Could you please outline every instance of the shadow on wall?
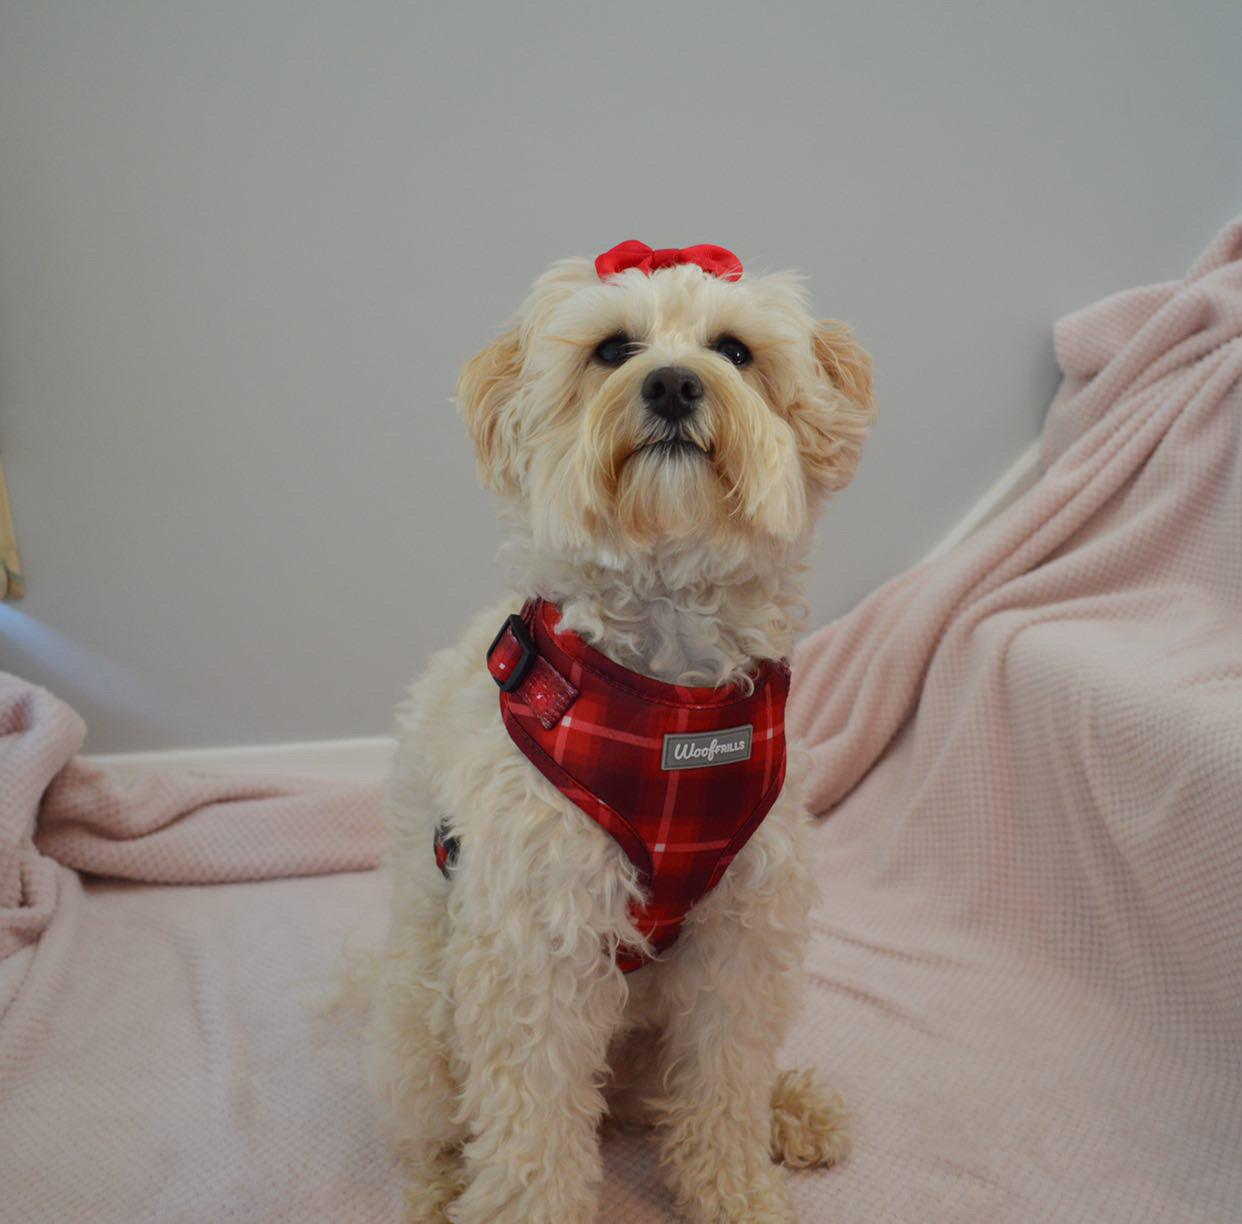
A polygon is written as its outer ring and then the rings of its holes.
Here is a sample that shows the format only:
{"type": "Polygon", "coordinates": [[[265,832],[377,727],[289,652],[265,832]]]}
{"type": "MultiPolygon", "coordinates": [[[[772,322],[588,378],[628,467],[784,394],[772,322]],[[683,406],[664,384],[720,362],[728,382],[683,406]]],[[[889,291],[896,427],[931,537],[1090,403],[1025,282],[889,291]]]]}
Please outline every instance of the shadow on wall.
{"type": "Polygon", "coordinates": [[[45,678],[45,686],[76,709],[106,708],[122,718],[147,725],[158,722],[167,725],[185,721],[186,709],[161,697],[121,665],[27,615],[10,604],[0,602],[0,669],[22,675],[36,673],[45,678]]]}

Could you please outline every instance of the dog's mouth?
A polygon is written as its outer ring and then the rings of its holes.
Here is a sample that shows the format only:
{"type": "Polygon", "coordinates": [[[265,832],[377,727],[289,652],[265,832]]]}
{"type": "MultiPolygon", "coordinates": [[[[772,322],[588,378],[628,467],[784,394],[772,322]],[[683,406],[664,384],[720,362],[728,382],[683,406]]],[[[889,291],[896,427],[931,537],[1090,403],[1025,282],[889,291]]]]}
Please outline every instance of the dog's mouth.
{"type": "Polygon", "coordinates": [[[660,438],[643,443],[634,450],[634,455],[650,452],[662,458],[668,458],[678,456],[699,456],[710,459],[711,451],[688,437],[677,435],[676,436],[660,438]]]}

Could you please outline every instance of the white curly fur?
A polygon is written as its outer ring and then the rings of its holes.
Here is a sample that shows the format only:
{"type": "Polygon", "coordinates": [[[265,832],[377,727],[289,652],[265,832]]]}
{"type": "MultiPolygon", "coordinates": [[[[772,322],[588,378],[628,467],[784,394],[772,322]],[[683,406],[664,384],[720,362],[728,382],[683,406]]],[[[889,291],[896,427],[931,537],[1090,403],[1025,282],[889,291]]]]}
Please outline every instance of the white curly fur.
{"type": "Polygon", "coordinates": [[[557,601],[567,624],[625,666],[677,683],[747,685],[757,660],[787,655],[799,620],[798,580],[816,512],[827,493],[849,481],[872,415],[870,363],[843,325],[811,319],[794,278],[778,275],[728,284],[687,266],[599,281],[587,261],[571,260],[542,276],[512,326],[464,369],[458,393],[486,482],[503,496],[512,533],[506,554],[516,594],[477,617],[456,646],[436,654],[399,713],[399,752],[388,798],[394,902],[369,1020],[369,1074],[404,1168],[411,1218],[474,1224],[585,1224],[595,1218],[601,1171],[597,1129],[604,1118],[656,1127],[669,1186],[688,1221],[792,1221],[781,1161],[800,1167],[839,1160],[848,1148],[839,1103],[805,1076],[777,1076],[774,1056],[796,1010],[812,887],[797,747],[792,745],[785,791],[715,890],[694,907],[675,946],[658,962],[623,977],[611,951],[640,939],[629,917],[643,884],[619,846],[535,770],[508,737],[482,656],[503,617],[533,593],[557,601]],[[693,369],[705,386],[704,400],[683,429],[696,450],[643,449],[669,426],[644,410],[639,389],[648,371],[670,362],[693,369]],[[462,843],[452,883],[440,876],[431,851],[434,827],[443,819],[462,843]],[[614,370],[592,359],[596,344],[619,332],[635,341],[634,356],[614,370]],[[726,332],[751,346],[754,363],[737,369],[710,346],[726,332]]]}

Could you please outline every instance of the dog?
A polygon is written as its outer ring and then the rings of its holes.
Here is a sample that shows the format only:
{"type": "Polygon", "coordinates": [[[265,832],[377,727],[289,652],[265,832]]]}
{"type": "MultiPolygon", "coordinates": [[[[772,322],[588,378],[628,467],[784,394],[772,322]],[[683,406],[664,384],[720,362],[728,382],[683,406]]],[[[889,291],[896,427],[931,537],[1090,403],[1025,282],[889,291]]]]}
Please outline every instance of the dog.
{"type": "Polygon", "coordinates": [[[398,753],[387,799],[393,900],[368,1026],[368,1074],[403,1168],[411,1218],[474,1224],[590,1224],[599,1209],[601,1123],[653,1127],[676,1210],[690,1222],[794,1220],[784,1168],[835,1163],[849,1147],[840,1101],[806,1074],[778,1073],[774,1056],[796,1013],[814,884],[796,745],[785,749],[783,711],[791,647],[805,610],[798,590],[819,509],[852,478],[874,413],[871,362],[846,325],[812,317],[799,278],[786,273],[747,277],[731,252],[711,245],[658,251],[632,240],[596,258],[560,261],[538,279],[510,326],[464,367],[456,392],[484,484],[499,495],[510,536],[503,552],[515,594],[476,617],[454,647],[435,654],[398,713],[398,753]]]}

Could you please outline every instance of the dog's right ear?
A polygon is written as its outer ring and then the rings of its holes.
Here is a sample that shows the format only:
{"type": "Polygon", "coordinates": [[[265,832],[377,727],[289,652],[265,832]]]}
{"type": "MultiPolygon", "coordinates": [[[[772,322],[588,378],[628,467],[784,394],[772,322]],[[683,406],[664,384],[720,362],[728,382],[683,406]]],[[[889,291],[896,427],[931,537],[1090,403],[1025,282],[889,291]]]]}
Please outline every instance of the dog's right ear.
{"type": "Polygon", "coordinates": [[[516,395],[522,363],[521,343],[517,327],[512,327],[465,364],[459,378],[456,396],[457,405],[473,439],[480,476],[485,486],[502,495],[514,495],[518,490],[516,462],[518,454],[517,433],[516,395]]]}

